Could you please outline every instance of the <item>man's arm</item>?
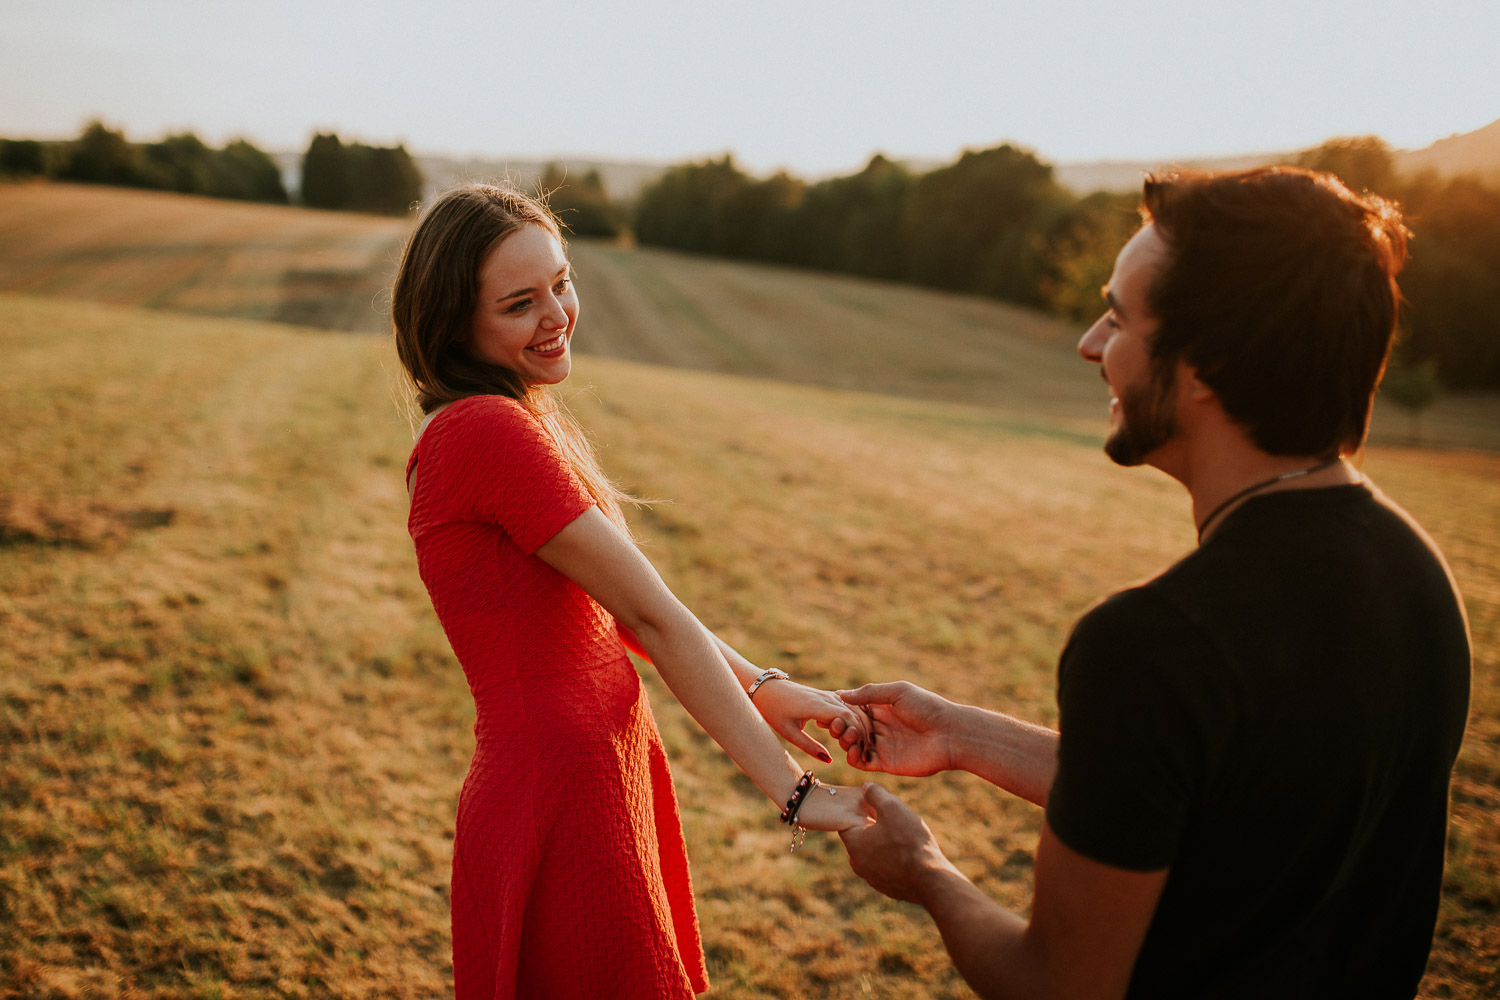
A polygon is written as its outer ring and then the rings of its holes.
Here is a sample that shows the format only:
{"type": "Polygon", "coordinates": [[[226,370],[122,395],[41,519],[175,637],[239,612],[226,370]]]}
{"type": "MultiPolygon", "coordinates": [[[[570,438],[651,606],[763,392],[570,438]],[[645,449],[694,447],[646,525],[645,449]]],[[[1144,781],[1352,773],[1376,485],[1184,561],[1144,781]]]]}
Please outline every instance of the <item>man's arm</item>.
{"type": "Polygon", "coordinates": [[[838,693],[848,704],[867,709],[873,720],[874,741],[859,740],[834,725],[829,732],[839,740],[850,765],[863,770],[922,777],[942,770],[963,769],[1035,804],[1044,806],[1056,772],[1058,732],[982,708],[952,702],[909,682],[900,682],[873,684],[838,693]]]}
{"type": "Polygon", "coordinates": [[[981,998],[1117,1000],[1126,994],[1134,964],[1162,891],[1168,871],[1133,872],[1098,863],[1071,850],[1044,824],[1036,855],[1034,899],[1029,923],[992,902],[947,860],[925,823],[899,799],[876,784],[865,785],[865,798],[877,821],[872,826],[842,833],[854,871],[884,894],[922,905],[932,915],[956,968],[981,998]]]}

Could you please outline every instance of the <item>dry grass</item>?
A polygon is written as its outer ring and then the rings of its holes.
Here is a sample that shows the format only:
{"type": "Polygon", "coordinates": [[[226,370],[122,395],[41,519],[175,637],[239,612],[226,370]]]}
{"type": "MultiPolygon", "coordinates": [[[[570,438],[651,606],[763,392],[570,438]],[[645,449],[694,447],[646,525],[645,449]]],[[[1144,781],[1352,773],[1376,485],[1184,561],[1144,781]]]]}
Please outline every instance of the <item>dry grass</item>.
{"type": "MultiPolygon", "coordinates": [[[[0,465],[5,471],[0,569],[0,997],[444,996],[448,993],[446,882],[454,804],[470,747],[471,703],[414,572],[399,474],[411,436],[393,404],[383,343],[247,323],[0,296],[0,465]]],[[[979,409],[583,358],[571,397],[615,473],[642,494],[672,499],[636,519],[648,553],[701,617],[754,658],[831,686],[905,675],[958,697],[1050,719],[1055,656],[1074,617],[1099,595],[1160,569],[1192,542],[1183,495],[1158,476],[1112,470],[1080,427],[979,409]]],[[[874,894],[849,874],[836,839],[816,838],[791,858],[772,810],[647,674],[680,789],[716,997],[965,997],[925,916],[874,894]]],[[[1493,996],[1500,939],[1500,695],[1500,459],[1482,453],[1373,451],[1367,467],[1445,545],[1468,600],[1477,648],[1475,710],[1456,785],[1453,846],[1439,938],[1426,996],[1493,996]]],[[[958,863],[998,900],[1025,907],[1038,813],[969,777],[890,782],[927,816],[958,863]]]]}
{"type": "MultiPolygon", "coordinates": [[[[179,311],[379,328],[379,294],[404,222],[62,185],[0,186],[0,288],[172,312],[0,297],[0,786],[0,997],[447,996],[449,988],[446,888],[455,799],[471,747],[472,704],[414,572],[400,478],[411,431],[394,406],[385,344],[283,326],[175,315],[179,311]]],[[[1103,390],[1071,353],[1073,332],[1034,315],[975,299],[580,242],[575,249],[585,309],[580,347],[692,371],[600,358],[581,359],[571,400],[602,445],[607,466],[640,494],[672,500],[636,515],[646,550],[690,607],[753,658],[830,687],[904,675],[958,698],[1052,719],[1055,657],[1075,616],[1100,595],[1159,570],[1192,544],[1184,496],[1157,475],[1112,470],[1097,451],[1103,390]]],[[[680,790],[716,997],[965,997],[925,916],[876,895],[851,876],[832,837],[791,858],[769,807],[647,673],[680,790]]],[[[1423,995],[1478,998],[1500,991],[1500,457],[1480,452],[1374,449],[1367,469],[1438,537],[1467,597],[1476,646],[1474,709],[1455,785],[1453,831],[1438,941],[1423,995]]],[[[962,775],[889,783],[925,813],[956,860],[996,899],[1025,908],[1038,812],[962,775]]],[[[1424,420],[1424,438],[1500,447],[1500,402],[1450,398],[1424,420]]],[[[1399,443],[1409,433],[1402,415],[1377,413],[1378,438],[1399,443]]]]}
{"type": "MultiPolygon", "coordinates": [[[[648,363],[940,401],[980,404],[1026,420],[1084,427],[1098,415],[1099,385],[1074,354],[1078,329],[1034,312],[987,300],[832,275],[576,240],[572,249],[584,301],[585,326],[576,346],[583,352],[648,363]]],[[[366,332],[386,332],[386,289],[409,222],[389,218],[238,203],[153,192],[63,184],[0,184],[0,290],[366,332]]],[[[1500,450],[1500,394],[1447,395],[1416,422],[1404,411],[1377,407],[1373,438],[1376,443],[1458,445],[1500,450]]]]}
{"type": "Polygon", "coordinates": [[[206,314],[243,317],[340,329],[386,332],[388,325],[384,294],[409,223],[399,219],[235,202],[165,193],[80,185],[29,183],[0,185],[0,290],[206,314]]]}

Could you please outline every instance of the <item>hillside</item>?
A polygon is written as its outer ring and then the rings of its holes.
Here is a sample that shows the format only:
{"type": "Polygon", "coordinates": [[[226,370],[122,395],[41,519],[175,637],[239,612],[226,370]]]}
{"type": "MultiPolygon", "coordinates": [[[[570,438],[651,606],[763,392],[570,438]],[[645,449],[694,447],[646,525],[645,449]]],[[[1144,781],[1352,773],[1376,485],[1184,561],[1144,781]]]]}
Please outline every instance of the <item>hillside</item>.
{"type": "Polygon", "coordinates": [[[398,219],[108,187],[54,183],[0,184],[0,291],[78,298],[106,303],[376,332],[389,329],[384,295],[409,223],[398,219]]]}
{"type": "MultiPolygon", "coordinates": [[[[1299,151],[1291,150],[1209,158],[1171,157],[1152,160],[1063,162],[1055,165],[1056,176],[1061,183],[1080,194],[1096,190],[1138,192],[1143,175],[1175,166],[1215,170],[1242,169],[1266,164],[1292,162],[1299,151]]],[[[1392,151],[1397,171],[1408,174],[1429,170],[1443,176],[1473,175],[1500,187],[1500,119],[1479,129],[1445,138],[1419,149],[1392,151]]]]}
{"type": "Polygon", "coordinates": [[[1397,168],[1412,175],[1428,169],[1445,176],[1467,174],[1476,176],[1494,186],[1500,186],[1500,118],[1488,125],[1468,133],[1457,134],[1440,140],[1423,149],[1398,151],[1395,157],[1397,168]]]}
{"type": "MultiPolygon", "coordinates": [[[[985,299],[800,270],[576,240],[572,247],[584,309],[576,343],[579,353],[832,387],[987,406],[1021,420],[1052,419],[1090,438],[1098,432],[1106,396],[1095,373],[1073,354],[1079,328],[1038,313],[985,299]]],[[[67,184],[0,185],[0,290],[377,333],[389,331],[385,295],[409,223],[404,220],[67,184]]],[[[1421,419],[1420,436],[1427,443],[1500,449],[1500,395],[1446,396],[1421,419]]],[[[1404,444],[1418,430],[1404,413],[1377,406],[1375,440],[1404,444]]]]}
{"type": "MultiPolygon", "coordinates": [[[[423,594],[406,534],[401,473],[412,430],[394,405],[388,343],[291,327],[26,297],[0,296],[0,467],[0,740],[0,995],[108,998],[448,996],[446,889],[455,800],[472,743],[469,695],[423,594]]],[[[754,659],[830,687],[899,676],[1040,720],[1052,719],[1055,657],[1074,617],[1101,594],[1160,569],[1193,542],[1182,492],[1157,474],[1109,467],[1096,442],[1047,421],[1018,424],[995,411],[583,356],[568,394],[612,471],[637,493],[666,501],[632,515],[643,546],[669,583],[707,623],[754,659]]],[[[816,836],[791,857],[773,811],[646,671],[679,791],[716,997],[966,998],[926,917],[875,894],[850,875],[836,839],[816,836]]],[[[1366,467],[1444,545],[1468,601],[1477,652],[1470,734],[1459,766],[1442,923],[1424,997],[1493,996],[1500,874],[1500,457],[1373,449],[1366,467]]],[[[1007,906],[1026,906],[1039,812],[964,775],[886,782],[926,815],[958,865],[1007,906]]],[[[840,764],[824,774],[858,780],[840,764]]]]}

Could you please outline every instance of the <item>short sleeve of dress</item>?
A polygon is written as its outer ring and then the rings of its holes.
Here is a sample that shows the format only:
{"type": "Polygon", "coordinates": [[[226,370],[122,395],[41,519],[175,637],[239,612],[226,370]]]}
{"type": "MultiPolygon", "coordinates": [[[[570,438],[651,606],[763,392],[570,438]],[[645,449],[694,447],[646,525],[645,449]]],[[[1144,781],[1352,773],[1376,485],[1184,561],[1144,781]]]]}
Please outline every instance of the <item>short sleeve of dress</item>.
{"type": "Polygon", "coordinates": [[[1062,655],[1058,676],[1059,730],[1058,768],[1045,810],[1050,827],[1066,845],[1094,860],[1129,870],[1154,871],[1171,866],[1204,768],[1205,697],[1196,688],[1213,658],[1212,648],[1197,630],[1160,601],[1138,590],[1119,593],[1087,613],[1078,623],[1062,655]]]}
{"type": "Polygon", "coordinates": [[[485,395],[456,401],[427,432],[420,448],[422,489],[441,488],[448,492],[450,509],[455,516],[497,525],[505,531],[525,553],[531,554],[595,503],[545,428],[517,401],[501,396],[485,395]]]}

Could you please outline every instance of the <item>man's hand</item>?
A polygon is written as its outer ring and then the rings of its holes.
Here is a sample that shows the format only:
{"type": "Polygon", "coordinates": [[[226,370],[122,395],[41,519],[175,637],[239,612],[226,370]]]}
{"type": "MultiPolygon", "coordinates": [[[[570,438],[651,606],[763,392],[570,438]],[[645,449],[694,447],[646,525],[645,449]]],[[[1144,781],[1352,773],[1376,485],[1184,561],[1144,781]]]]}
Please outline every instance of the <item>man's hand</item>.
{"type": "Polygon", "coordinates": [[[855,690],[837,692],[843,701],[866,711],[870,723],[862,731],[834,724],[829,733],[838,739],[850,765],[859,769],[916,777],[954,768],[951,730],[958,705],[909,682],[867,684],[855,690]]]}
{"type": "Polygon", "coordinates": [[[910,902],[923,903],[923,878],[935,871],[958,872],[943,854],[933,834],[921,818],[898,798],[878,784],[867,782],[864,786],[864,802],[875,823],[839,833],[849,854],[852,870],[876,890],[890,897],[910,902]]]}

